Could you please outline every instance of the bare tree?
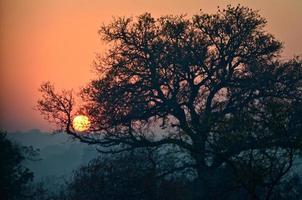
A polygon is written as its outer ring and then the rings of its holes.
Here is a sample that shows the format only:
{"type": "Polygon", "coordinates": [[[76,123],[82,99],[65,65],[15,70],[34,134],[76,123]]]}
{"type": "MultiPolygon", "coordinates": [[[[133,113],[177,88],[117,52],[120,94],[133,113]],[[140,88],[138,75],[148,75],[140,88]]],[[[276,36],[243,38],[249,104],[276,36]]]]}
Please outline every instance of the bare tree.
{"type": "Polygon", "coordinates": [[[264,198],[269,199],[274,187],[289,170],[296,150],[300,148],[302,143],[301,127],[302,77],[302,62],[298,57],[288,61],[280,60],[282,44],[272,35],[265,31],[266,20],[255,11],[243,6],[229,7],[214,14],[201,13],[189,18],[185,16],[166,16],[155,19],[148,13],[141,15],[136,19],[123,17],[115,19],[111,24],[102,26],[99,32],[103,40],[109,42],[110,48],[105,56],[98,59],[95,63],[99,78],[92,81],[81,93],[85,104],[80,111],[90,117],[92,124],[88,134],[78,134],[71,126],[73,99],[71,93],[57,94],[49,83],[43,84],[41,90],[44,96],[38,103],[38,108],[43,115],[59,124],[68,133],[86,143],[101,145],[103,152],[119,152],[144,147],[152,147],[164,145],[175,145],[189,154],[193,162],[184,164],[183,168],[192,167],[196,170],[199,179],[205,188],[212,177],[208,175],[224,167],[231,167],[238,178],[240,186],[246,188],[252,199],[257,199],[257,185],[265,185],[264,198]],[[259,179],[255,180],[255,173],[259,175],[259,179]]]}

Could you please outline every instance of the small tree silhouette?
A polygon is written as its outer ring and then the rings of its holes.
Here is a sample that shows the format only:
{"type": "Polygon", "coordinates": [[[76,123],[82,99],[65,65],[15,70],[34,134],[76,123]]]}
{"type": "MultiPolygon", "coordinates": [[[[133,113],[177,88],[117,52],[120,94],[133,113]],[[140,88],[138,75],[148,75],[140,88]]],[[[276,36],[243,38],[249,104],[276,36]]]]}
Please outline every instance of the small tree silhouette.
{"type": "Polygon", "coordinates": [[[0,169],[0,193],[1,199],[6,200],[13,200],[30,199],[34,197],[34,191],[31,190],[29,183],[31,183],[33,179],[33,173],[27,168],[22,165],[22,162],[27,159],[32,159],[37,156],[37,151],[30,147],[24,147],[13,143],[6,138],[6,134],[4,131],[0,131],[0,158],[1,162],[0,169]]]}
{"type": "Polygon", "coordinates": [[[71,125],[73,101],[72,94],[66,91],[62,94],[55,93],[53,86],[49,83],[42,84],[41,90],[43,97],[38,103],[38,108],[46,118],[55,121],[62,130],[84,142],[103,146],[101,152],[119,152],[146,147],[156,147],[164,145],[175,145],[190,156],[191,161],[172,170],[180,170],[190,167],[195,169],[201,186],[209,191],[215,185],[211,179],[220,170],[231,168],[234,176],[231,186],[245,189],[251,198],[256,199],[259,194],[265,199],[269,199],[273,192],[273,188],[290,169],[292,165],[293,157],[302,144],[301,126],[302,78],[302,62],[298,57],[288,61],[280,60],[281,43],[264,30],[267,21],[256,12],[244,6],[229,7],[214,14],[198,14],[189,19],[185,16],[166,16],[155,19],[148,13],[141,15],[136,19],[123,17],[114,20],[111,24],[102,26],[99,32],[103,40],[109,42],[110,48],[105,56],[98,59],[95,63],[99,78],[95,79],[81,93],[85,104],[80,112],[89,116],[91,120],[90,134],[79,134],[73,130],[71,125]]]}

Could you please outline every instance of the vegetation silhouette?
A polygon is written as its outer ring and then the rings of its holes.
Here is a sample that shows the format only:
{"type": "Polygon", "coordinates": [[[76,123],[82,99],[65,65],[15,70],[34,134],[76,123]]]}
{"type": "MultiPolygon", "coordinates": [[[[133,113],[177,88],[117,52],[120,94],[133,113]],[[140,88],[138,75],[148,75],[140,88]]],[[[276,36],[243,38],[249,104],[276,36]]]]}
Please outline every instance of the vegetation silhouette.
{"type": "MultiPolygon", "coordinates": [[[[162,161],[158,162],[156,158],[157,153],[153,152],[151,157],[148,151],[136,151],[134,152],[125,152],[108,156],[102,156],[93,160],[87,165],[83,166],[74,172],[73,176],[62,186],[62,190],[58,193],[54,195],[50,195],[50,199],[55,200],[82,200],[80,199],[97,200],[105,199],[108,200],[129,200],[143,199],[150,200],[191,200],[200,199],[200,192],[195,180],[186,173],[178,173],[160,178],[156,174],[161,173],[161,169],[157,168],[153,163],[162,163],[167,161],[162,161]]],[[[297,200],[301,199],[302,189],[301,179],[296,173],[287,177],[282,183],[277,185],[271,199],[276,199],[297,200]]],[[[230,174],[226,173],[224,170],[221,174],[213,176],[212,179],[219,186],[214,191],[208,190],[208,196],[201,199],[247,199],[246,191],[242,190],[226,190],[224,184],[228,182],[230,174]]],[[[170,166],[176,163],[167,162],[170,166]]]]}
{"type": "Polygon", "coordinates": [[[165,16],[155,19],[148,12],[135,18],[122,17],[114,19],[112,23],[102,26],[99,32],[102,38],[110,47],[106,55],[99,57],[95,62],[98,78],[92,81],[81,93],[84,104],[78,112],[74,110],[74,98],[71,91],[56,92],[53,85],[48,82],[41,85],[42,98],[38,101],[37,108],[48,120],[57,124],[59,129],[86,143],[98,145],[101,153],[121,153],[138,149],[155,148],[165,154],[167,147],[175,150],[174,157],[178,158],[178,164],[171,164],[164,175],[176,174],[191,168],[195,173],[194,177],[195,199],[218,199],[223,196],[230,199],[271,199],[279,193],[276,188],[280,187],[281,181],[286,179],[301,148],[302,142],[302,60],[296,57],[286,61],[281,58],[282,43],[271,34],[265,31],[266,20],[255,11],[243,6],[234,6],[228,6],[214,14],[201,13],[189,18],[185,16],[165,16]],[[89,116],[92,125],[86,133],[79,133],[72,128],[72,119],[76,112],[89,116]]]}
{"type": "Polygon", "coordinates": [[[71,180],[67,183],[67,187],[63,189],[61,193],[55,198],[68,200],[71,199],[77,200],[84,199],[106,199],[111,200],[116,199],[123,200],[134,199],[132,200],[147,199],[187,199],[190,194],[185,184],[186,179],[172,178],[158,181],[158,179],[156,171],[159,172],[155,164],[156,162],[154,151],[148,150],[137,150],[134,152],[125,152],[121,154],[101,157],[93,160],[87,165],[74,172],[71,180]]]}
{"type": "Polygon", "coordinates": [[[4,200],[12,200],[33,199],[39,193],[43,191],[39,190],[43,188],[39,187],[32,188],[34,187],[31,184],[33,180],[34,174],[27,168],[22,164],[26,160],[32,160],[36,159],[38,151],[31,147],[27,147],[21,146],[12,142],[6,138],[6,132],[0,130],[0,163],[1,161],[0,170],[0,198],[4,200]]]}

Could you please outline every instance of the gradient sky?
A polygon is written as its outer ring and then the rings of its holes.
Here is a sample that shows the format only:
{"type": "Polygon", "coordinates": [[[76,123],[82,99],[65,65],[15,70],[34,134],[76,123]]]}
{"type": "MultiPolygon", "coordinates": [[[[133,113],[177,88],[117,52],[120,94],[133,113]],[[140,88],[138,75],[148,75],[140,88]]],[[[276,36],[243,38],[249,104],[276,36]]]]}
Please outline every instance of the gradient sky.
{"type": "Polygon", "coordinates": [[[40,84],[45,81],[51,81],[59,89],[78,89],[94,77],[92,63],[97,53],[101,53],[104,47],[97,33],[101,24],[110,21],[113,16],[135,16],[144,12],[150,12],[155,16],[170,14],[182,14],[186,13],[190,16],[196,13],[201,9],[205,12],[215,13],[217,6],[224,7],[228,4],[236,5],[239,3],[261,11],[259,13],[268,20],[267,30],[272,33],[285,44],[284,58],[289,58],[295,55],[302,55],[302,0],[243,0],[239,1],[213,0],[107,0],[0,0],[0,121],[0,128],[10,131],[37,129],[48,131],[52,128],[33,108],[39,96],[38,89],[40,84]]]}

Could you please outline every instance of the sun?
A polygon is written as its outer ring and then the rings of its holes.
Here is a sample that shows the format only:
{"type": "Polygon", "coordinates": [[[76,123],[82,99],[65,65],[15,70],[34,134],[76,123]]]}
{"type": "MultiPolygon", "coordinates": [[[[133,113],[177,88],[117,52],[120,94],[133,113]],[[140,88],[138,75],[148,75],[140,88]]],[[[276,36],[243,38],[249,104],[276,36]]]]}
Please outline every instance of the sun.
{"type": "Polygon", "coordinates": [[[78,115],[73,118],[72,126],[73,124],[73,129],[77,131],[82,132],[88,130],[91,124],[89,118],[87,116],[83,115],[78,115]]]}

